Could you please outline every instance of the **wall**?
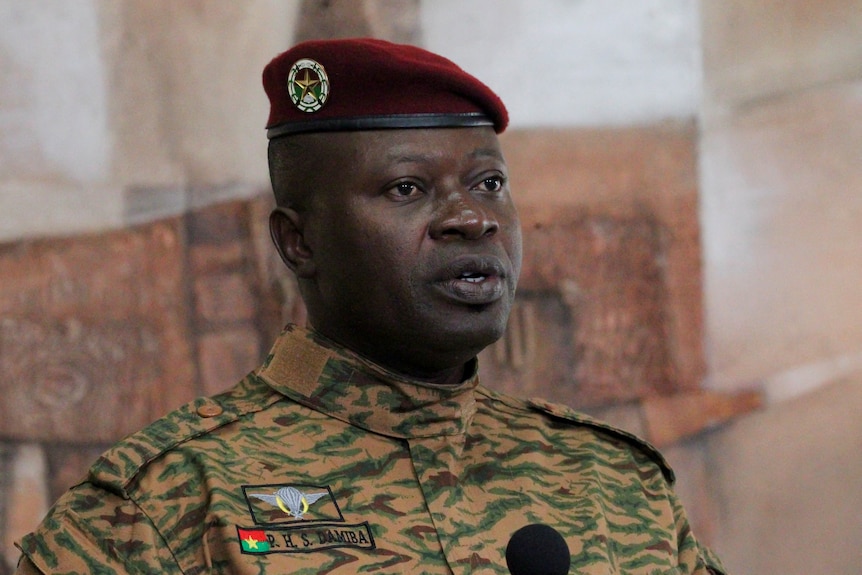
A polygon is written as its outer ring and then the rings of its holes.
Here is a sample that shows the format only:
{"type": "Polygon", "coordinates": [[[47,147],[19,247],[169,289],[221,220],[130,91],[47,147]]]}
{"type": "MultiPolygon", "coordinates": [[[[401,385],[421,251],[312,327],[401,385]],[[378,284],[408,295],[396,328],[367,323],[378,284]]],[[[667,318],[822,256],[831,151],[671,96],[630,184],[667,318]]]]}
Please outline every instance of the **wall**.
{"type": "Polygon", "coordinates": [[[862,63],[862,11],[854,0],[773,2],[666,0],[554,0],[218,2],[0,1],[0,278],[0,532],[7,569],[17,557],[9,542],[31,528],[54,498],[75,480],[104,446],[189,397],[221,389],[255,364],[284,318],[302,318],[293,285],[269,250],[264,225],[268,207],[263,124],[267,110],[258,75],[269,58],[299,38],[365,34],[418,43],[449,56],[492,86],[509,105],[513,128],[502,137],[525,227],[528,262],[507,338],[483,354],[483,376],[499,388],[570,403],[640,433],[662,447],[678,471],[680,490],[699,535],[716,548],[734,573],[856,573],[861,531],[852,511],[862,502],[862,472],[856,462],[862,436],[858,421],[862,375],[862,306],[858,296],[862,242],[855,222],[860,214],[862,63]],[[97,410],[99,419],[76,417],[97,410]]]}
{"type": "Polygon", "coordinates": [[[707,386],[724,390],[758,386],[768,403],[763,411],[741,419],[709,438],[707,451],[723,516],[717,541],[728,564],[748,573],[857,573],[860,557],[861,523],[848,515],[862,500],[862,476],[857,455],[862,436],[857,417],[862,409],[862,297],[857,287],[862,276],[862,193],[862,11],[858,2],[830,0],[823,2],[750,2],[710,0],[702,3],[705,95],[701,116],[701,190],[708,370],[707,386]]]}
{"type": "Polygon", "coordinates": [[[105,3],[92,0],[24,2],[4,0],[0,3],[4,84],[0,96],[0,196],[4,205],[0,223],[0,240],[121,227],[228,198],[252,196],[266,181],[265,140],[262,136],[268,102],[259,88],[260,69],[289,42],[297,13],[294,3],[257,0],[230,5],[218,2],[170,3],[127,2],[105,3]],[[204,186],[212,187],[206,194],[194,192],[204,186]]]}

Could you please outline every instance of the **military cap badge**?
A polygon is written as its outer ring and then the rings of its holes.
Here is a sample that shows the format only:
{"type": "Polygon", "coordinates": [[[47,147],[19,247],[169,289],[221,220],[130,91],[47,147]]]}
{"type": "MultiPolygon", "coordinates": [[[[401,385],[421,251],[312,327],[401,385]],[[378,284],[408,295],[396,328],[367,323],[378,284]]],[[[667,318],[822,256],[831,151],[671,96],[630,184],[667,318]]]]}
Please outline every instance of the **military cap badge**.
{"type": "Polygon", "coordinates": [[[329,79],[322,65],[312,59],[300,59],[295,62],[291,68],[287,79],[288,89],[291,99],[296,108],[304,112],[316,112],[325,104],[329,93],[329,79]]]}

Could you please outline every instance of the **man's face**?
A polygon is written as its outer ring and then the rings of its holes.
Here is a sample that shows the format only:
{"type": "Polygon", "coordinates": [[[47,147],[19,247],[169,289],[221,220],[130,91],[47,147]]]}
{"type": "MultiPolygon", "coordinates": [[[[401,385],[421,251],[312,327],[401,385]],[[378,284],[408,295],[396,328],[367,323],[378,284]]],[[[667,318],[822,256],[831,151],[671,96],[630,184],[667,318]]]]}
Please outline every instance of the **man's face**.
{"type": "Polygon", "coordinates": [[[311,325],[327,336],[388,367],[415,376],[431,377],[460,366],[503,334],[520,272],[521,236],[518,218],[509,190],[507,167],[492,128],[454,129],[389,130],[328,134],[324,157],[317,160],[316,189],[304,222],[304,237],[314,263],[306,295],[311,325]]]}

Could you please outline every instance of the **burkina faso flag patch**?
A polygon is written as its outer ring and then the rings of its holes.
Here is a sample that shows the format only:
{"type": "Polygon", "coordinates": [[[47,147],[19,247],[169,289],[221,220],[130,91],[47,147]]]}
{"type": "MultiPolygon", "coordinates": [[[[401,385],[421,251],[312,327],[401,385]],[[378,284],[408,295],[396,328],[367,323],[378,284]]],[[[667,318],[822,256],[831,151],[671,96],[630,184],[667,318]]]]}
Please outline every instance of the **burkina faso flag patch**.
{"type": "Polygon", "coordinates": [[[264,553],[270,551],[270,544],[264,531],[253,529],[246,529],[238,528],[238,535],[243,553],[264,553]]]}

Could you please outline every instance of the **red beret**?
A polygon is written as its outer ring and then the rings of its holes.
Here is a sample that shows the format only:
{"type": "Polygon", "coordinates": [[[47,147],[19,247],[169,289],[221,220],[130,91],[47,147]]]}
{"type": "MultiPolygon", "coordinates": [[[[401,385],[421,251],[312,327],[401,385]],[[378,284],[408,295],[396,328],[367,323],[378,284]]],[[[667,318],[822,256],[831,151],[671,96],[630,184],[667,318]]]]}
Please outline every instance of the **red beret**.
{"type": "Polygon", "coordinates": [[[485,85],[448,59],[414,46],[397,44],[377,39],[360,38],[308,41],[297,45],[273,59],[263,71],[263,83],[271,105],[267,126],[269,139],[289,134],[307,132],[370,130],[392,128],[419,128],[477,126],[493,126],[498,134],[508,125],[508,114],[500,98],[485,85]]]}

